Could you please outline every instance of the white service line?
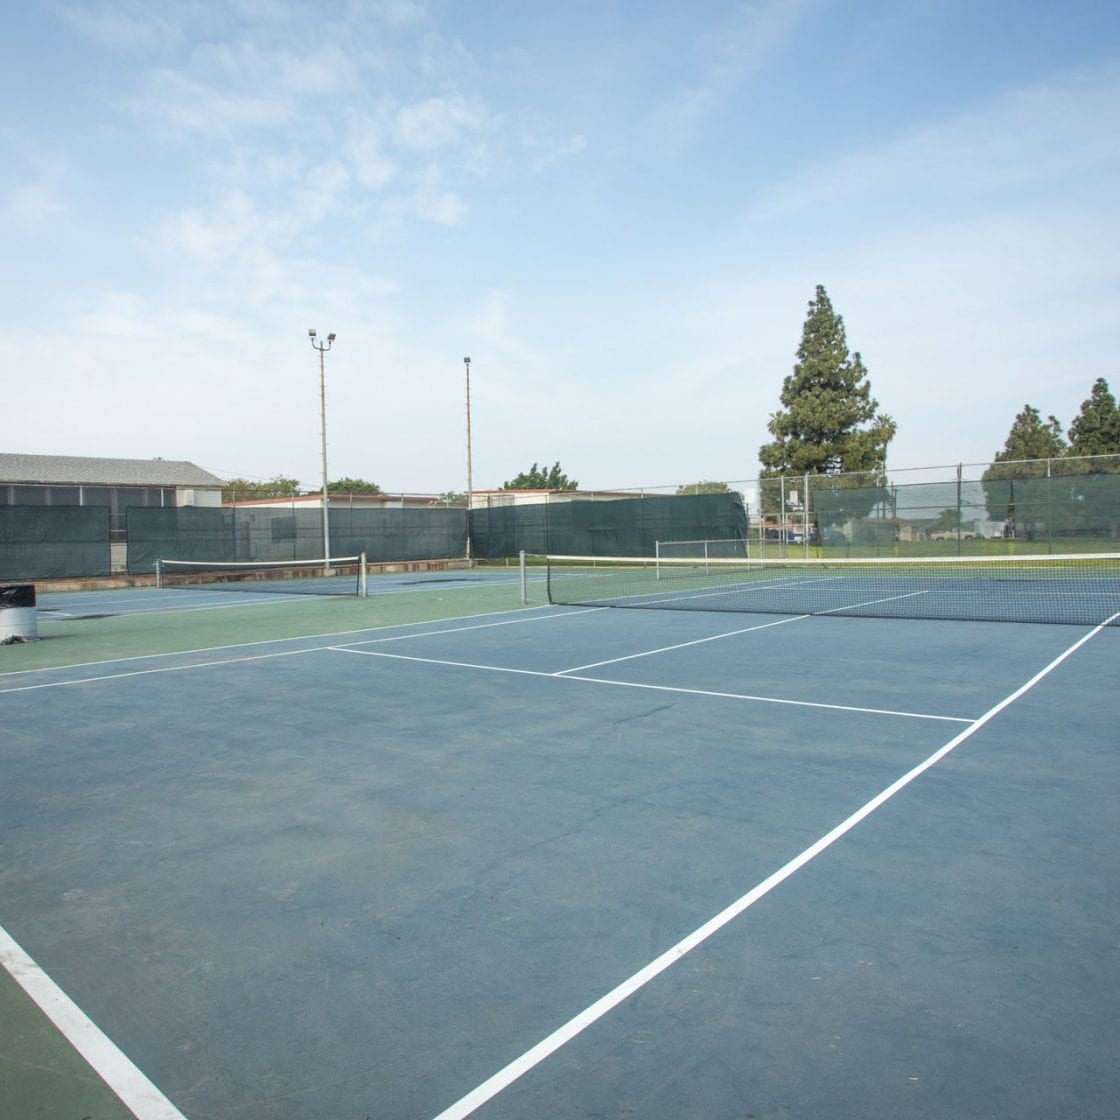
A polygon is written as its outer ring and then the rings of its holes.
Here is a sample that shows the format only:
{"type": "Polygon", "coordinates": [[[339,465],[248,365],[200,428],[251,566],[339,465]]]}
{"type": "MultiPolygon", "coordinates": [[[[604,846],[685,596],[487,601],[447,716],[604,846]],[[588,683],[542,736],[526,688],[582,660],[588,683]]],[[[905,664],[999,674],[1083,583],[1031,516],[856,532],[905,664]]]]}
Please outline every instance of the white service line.
{"type": "Polygon", "coordinates": [[[351,646],[327,647],[334,652],[345,653],[437,666],[586,683],[615,687],[644,689],[652,691],[799,707],[969,724],[973,722],[972,717],[959,717],[816,702],[801,701],[765,696],[632,682],[573,675],[574,670],[547,672],[443,659],[421,657],[370,650],[355,649],[351,646]]]}
{"type": "Polygon", "coordinates": [[[814,613],[821,616],[855,610],[869,606],[929,594],[925,589],[886,597],[819,611],[814,613]]]}
{"type": "MultiPolygon", "coordinates": [[[[603,610],[607,608],[592,607],[579,611],[555,615],[551,614],[536,615],[528,618],[520,617],[473,625],[469,625],[430,630],[415,633],[381,636],[347,643],[347,647],[410,640],[432,636],[445,635],[534,622],[557,620],[603,610]]],[[[330,649],[338,649],[333,645],[330,649]]]]}
{"type": "Polygon", "coordinates": [[[972,717],[956,717],[944,715],[816,702],[793,700],[761,695],[743,694],[604,679],[566,674],[554,674],[557,678],[621,687],[641,689],[771,704],[917,719],[970,724],[975,722],[972,717]]]}
{"type": "Polygon", "coordinates": [[[0,963],[23,990],[138,1120],[185,1120],[184,1116],[163,1094],[50,978],[14,939],[0,926],[0,963]]]}
{"type": "Polygon", "coordinates": [[[436,1116],[433,1120],[463,1120],[585,1030],[725,926],[819,855],[912,782],[932,767],[1032,688],[1108,625],[1120,617],[1118,613],[1083,636],[1036,674],[925,760],[908,771],[838,825],[722,911],[652,961],[436,1116]]]}

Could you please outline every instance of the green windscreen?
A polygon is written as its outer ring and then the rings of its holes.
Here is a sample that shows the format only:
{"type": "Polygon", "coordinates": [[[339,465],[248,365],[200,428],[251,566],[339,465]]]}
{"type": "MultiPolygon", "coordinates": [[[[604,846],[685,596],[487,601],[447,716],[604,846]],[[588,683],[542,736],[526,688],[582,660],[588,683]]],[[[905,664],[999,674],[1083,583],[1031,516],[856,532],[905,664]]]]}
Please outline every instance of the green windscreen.
{"type": "Polygon", "coordinates": [[[0,505],[0,579],[42,579],[108,576],[110,570],[110,529],[108,508],[99,506],[44,506],[0,505]]]}

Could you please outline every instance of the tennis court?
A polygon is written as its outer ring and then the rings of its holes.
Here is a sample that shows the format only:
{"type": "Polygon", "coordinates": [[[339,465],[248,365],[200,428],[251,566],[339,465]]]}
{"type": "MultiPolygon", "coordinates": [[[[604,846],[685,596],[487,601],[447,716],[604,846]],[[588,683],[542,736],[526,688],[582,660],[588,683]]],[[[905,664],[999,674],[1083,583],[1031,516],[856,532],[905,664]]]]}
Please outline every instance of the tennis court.
{"type": "Polygon", "coordinates": [[[0,652],[5,744],[0,755],[0,922],[7,979],[0,1110],[12,1115],[418,1120],[519,1117],[1112,1117],[1120,1093],[1116,807],[1120,636],[1106,589],[1093,624],[1061,625],[707,611],[620,610],[547,604],[545,573],[531,572],[524,606],[515,569],[370,578],[369,598],[315,599],[182,588],[43,597],[40,641],[0,652]]]}

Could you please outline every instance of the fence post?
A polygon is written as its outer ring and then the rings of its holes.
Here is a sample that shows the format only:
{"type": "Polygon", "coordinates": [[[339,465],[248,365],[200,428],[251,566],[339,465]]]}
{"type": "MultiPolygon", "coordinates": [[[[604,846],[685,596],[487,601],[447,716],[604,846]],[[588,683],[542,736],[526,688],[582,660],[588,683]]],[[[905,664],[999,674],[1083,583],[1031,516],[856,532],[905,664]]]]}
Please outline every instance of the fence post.
{"type": "Polygon", "coordinates": [[[957,541],[957,555],[961,556],[962,549],[962,464],[958,463],[956,469],[956,509],[957,529],[956,533],[957,541]]]}
{"type": "Polygon", "coordinates": [[[1047,495],[1047,504],[1048,508],[1047,525],[1047,535],[1048,553],[1053,553],[1053,539],[1054,535],[1053,514],[1053,483],[1051,471],[1051,459],[1046,459],[1047,495]]]}
{"type": "Polygon", "coordinates": [[[779,555],[785,558],[788,554],[788,542],[787,538],[788,534],[786,501],[785,492],[785,478],[782,474],[781,481],[779,536],[781,545],[779,555]]]}
{"type": "Polygon", "coordinates": [[[810,556],[810,537],[811,533],[810,516],[810,473],[806,472],[804,478],[803,509],[803,523],[804,555],[807,560],[810,556]]]}

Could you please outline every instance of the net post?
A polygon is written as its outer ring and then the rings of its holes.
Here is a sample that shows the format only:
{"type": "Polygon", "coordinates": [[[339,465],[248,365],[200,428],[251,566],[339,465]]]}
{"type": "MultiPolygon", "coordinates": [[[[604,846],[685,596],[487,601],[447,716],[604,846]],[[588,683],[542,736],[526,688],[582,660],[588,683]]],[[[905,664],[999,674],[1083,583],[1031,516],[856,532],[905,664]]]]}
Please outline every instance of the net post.
{"type": "Polygon", "coordinates": [[[362,551],[359,557],[359,587],[358,591],[359,597],[368,597],[368,569],[366,552],[362,551]]]}
{"type": "Polygon", "coordinates": [[[155,562],[155,585],[157,589],[162,589],[162,560],[158,559],[155,562]]]}
{"type": "Polygon", "coordinates": [[[519,573],[520,595],[520,606],[527,606],[527,572],[526,553],[523,549],[519,551],[519,573]]]}

